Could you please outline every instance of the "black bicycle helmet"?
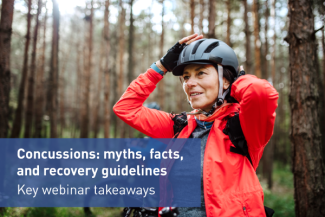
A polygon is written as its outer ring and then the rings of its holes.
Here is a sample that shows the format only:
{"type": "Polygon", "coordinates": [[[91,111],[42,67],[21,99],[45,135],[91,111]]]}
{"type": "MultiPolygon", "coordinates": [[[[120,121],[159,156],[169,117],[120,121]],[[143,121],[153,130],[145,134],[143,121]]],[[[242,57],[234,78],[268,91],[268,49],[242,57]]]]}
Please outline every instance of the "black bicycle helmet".
{"type": "Polygon", "coordinates": [[[186,65],[191,64],[206,64],[221,65],[230,69],[234,74],[237,78],[238,68],[238,60],[234,50],[222,41],[215,39],[202,39],[192,43],[184,48],[180,55],[178,60],[177,65],[172,71],[173,75],[177,76],[181,76],[186,65]]]}
{"type": "Polygon", "coordinates": [[[222,105],[225,97],[229,91],[229,89],[223,92],[223,67],[227,67],[233,73],[235,78],[237,77],[238,73],[238,60],[234,50],[222,41],[215,39],[202,39],[192,43],[184,48],[179,56],[178,62],[176,67],[172,71],[173,75],[178,76],[182,75],[185,67],[190,64],[211,64],[215,66],[218,72],[219,78],[219,93],[217,102],[217,106],[222,105]]]}

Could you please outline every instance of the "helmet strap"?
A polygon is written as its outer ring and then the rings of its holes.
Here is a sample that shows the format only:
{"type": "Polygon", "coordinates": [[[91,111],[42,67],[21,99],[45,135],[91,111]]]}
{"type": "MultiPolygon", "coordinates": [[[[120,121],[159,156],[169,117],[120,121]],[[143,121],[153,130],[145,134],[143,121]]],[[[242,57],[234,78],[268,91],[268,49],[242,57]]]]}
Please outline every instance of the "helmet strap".
{"type": "Polygon", "coordinates": [[[229,90],[228,88],[224,93],[223,90],[223,68],[222,66],[218,64],[218,69],[219,85],[219,89],[217,101],[217,106],[221,106],[224,102],[224,99],[227,94],[228,94],[229,90]]]}

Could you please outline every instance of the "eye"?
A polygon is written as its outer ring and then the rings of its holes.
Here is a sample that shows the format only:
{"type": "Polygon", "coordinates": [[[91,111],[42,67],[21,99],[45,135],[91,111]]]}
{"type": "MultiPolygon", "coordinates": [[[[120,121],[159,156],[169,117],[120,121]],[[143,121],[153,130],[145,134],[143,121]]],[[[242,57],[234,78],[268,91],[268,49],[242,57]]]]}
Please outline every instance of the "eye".
{"type": "Polygon", "coordinates": [[[202,72],[201,70],[198,74],[199,76],[204,74],[203,70],[202,72]]]}
{"type": "Polygon", "coordinates": [[[183,78],[186,82],[189,78],[189,76],[183,76],[183,78]]]}

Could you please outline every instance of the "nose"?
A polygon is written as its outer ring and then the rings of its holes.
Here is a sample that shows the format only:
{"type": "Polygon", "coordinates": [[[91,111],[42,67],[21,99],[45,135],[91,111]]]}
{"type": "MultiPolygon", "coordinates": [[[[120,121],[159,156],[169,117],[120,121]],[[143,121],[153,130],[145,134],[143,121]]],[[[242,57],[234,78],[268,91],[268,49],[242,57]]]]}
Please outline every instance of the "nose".
{"type": "Polygon", "coordinates": [[[194,76],[192,76],[187,80],[185,85],[189,86],[187,87],[189,88],[193,87],[197,85],[197,81],[194,76]]]}

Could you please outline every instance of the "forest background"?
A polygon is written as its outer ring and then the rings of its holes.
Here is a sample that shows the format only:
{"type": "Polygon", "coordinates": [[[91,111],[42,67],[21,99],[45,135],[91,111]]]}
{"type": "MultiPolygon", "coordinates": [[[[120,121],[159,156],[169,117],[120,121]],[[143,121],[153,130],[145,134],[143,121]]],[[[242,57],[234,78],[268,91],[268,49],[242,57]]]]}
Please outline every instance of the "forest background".
{"type": "MultiPolygon", "coordinates": [[[[201,33],[207,38],[216,38],[225,42],[235,50],[240,64],[244,66],[246,73],[268,80],[279,93],[277,116],[274,129],[274,135],[266,147],[257,172],[265,193],[265,205],[273,208],[276,212],[275,216],[325,216],[325,211],[321,204],[325,199],[324,176],[325,143],[324,104],[325,94],[324,1],[250,0],[235,1],[225,0],[14,0],[1,0],[0,42],[0,138],[140,138],[145,136],[129,127],[117,118],[111,110],[132,80],[145,71],[154,62],[164,55],[168,49],[178,40],[190,34],[201,33]],[[304,209],[313,213],[308,215],[304,209]]],[[[164,111],[178,113],[191,110],[187,102],[180,83],[172,74],[168,73],[145,103],[157,102],[164,111]]],[[[1,210],[3,216],[82,216],[91,212],[97,216],[120,216],[121,208],[6,208],[1,210]]]]}

